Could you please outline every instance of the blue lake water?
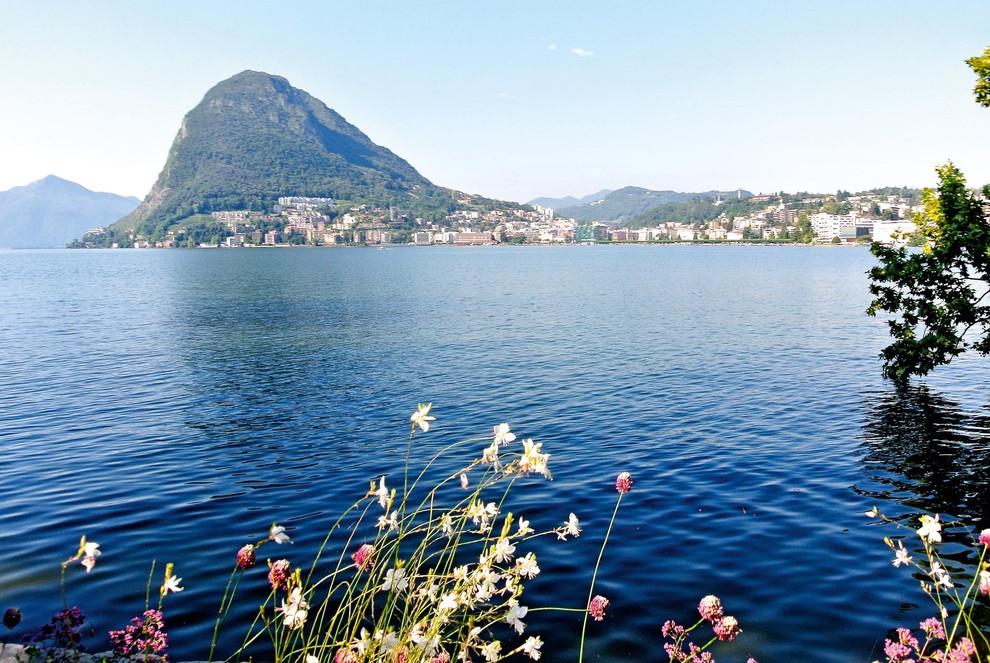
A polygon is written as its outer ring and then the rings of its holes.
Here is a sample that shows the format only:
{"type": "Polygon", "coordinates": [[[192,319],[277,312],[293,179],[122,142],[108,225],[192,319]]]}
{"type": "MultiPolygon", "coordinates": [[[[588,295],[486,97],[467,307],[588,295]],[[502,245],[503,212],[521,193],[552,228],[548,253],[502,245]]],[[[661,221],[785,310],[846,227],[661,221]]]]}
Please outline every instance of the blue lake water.
{"type": "MultiPolygon", "coordinates": [[[[68,575],[68,602],[82,606],[96,630],[90,648],[106,648],[106,630],[120,628],[143,609],[149,563],[173,561],[187,589],[165,604],[173,654],[178,660],[206,657],[217,604],[239,546],[264,537],[273,520],[288,526],[294,545],[261,552],[305,563],[341,510],[363,495],[374,476],[402,471],[410,415],[421,401],[434,403],[435,427],[417,438],[414,461],[425,461],[446,445],[508,421],[518,436],[536,438],[550,454],[554,482],[528,481],[514,504],[538,527],[554,527],[575,511],[585,531],[579,539],[539,549],[544,573],[527,588],[525,604],[580,606],[615,501],[614,476],[629,470],[636,483],[622,505],[595,590],[613,601],[607,621],[589,627],[588,660],[663,660],[660,626],[667,618],[689,623],[701,596],[716,593],[745,630],[718,660],[864,662],[880,657],[888,631],[932,614],[908,572],[894,569],[882,540],[893,528],[870,525],[862,513],[874,504],[893,517],[928,509],[990,527],[990,488],[983,477],[990,451],[986,359],[966,357],[907,390],[881,380],[877,353],[887,341],[885,324],[866,316],[868,250],[830,247],[592,246],[352,249],[0,252],[0,515],[0,608],[17,605],[26,617],[13,637],[44,622],[59,605],[59,562],[73,554],[82,533],[105,550],[91,574],[73,566],[68,575]]],[[[545,661],[575,661],[580,618],[565,613],[533,613],[528,633],[543,635],[545,661]]],[[[246,601],[234,610],[242,618],[253,610],[246,601]]]]}

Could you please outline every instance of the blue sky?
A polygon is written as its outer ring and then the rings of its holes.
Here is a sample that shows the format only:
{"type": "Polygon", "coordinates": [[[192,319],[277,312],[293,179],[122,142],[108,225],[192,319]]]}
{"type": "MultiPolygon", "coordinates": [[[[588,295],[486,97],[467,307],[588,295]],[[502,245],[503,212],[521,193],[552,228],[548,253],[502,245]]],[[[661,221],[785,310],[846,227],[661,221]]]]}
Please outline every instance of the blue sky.
{"type": "Polygon", "coordinates": [[[745,188],[755,192],[857,190],[876,186],[933,185],[935,165],[952,159],[975,185],[990,182],[990,111],[972,103],[973,75],[963,61],[990,45],[990,2],[960,0],[943,2],[836,0],[828,2],[694,1],[585,2],[578,0],[280,2],[205,0],[66,2],[3,2],[0,15],[0,191],[54,174],[98,190],[143,197],[157,177],[182,118],[214,84],[247,68],[275,73],[318,98],[439,185],[509,200],[582,195],[628,185],[684,191],[745,188]]]}

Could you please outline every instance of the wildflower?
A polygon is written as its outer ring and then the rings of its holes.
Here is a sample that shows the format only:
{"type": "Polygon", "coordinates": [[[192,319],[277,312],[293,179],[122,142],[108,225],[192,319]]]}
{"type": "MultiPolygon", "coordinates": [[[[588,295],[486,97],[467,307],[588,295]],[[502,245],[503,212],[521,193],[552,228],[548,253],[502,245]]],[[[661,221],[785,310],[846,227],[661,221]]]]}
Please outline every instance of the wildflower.
{"type": "Polygon", "coordinates": [[[499,470],[501,467],[499,460],[499,448],[494,442],[484,450],[482,457],[482,462],[485,464],[489,464],[493,466],[495,470],[499,470]]]}
{"type": "Polygon", "coordinates": [[[290,537],[285,532],[285,527],[277,525],[273,523],[269,535],[269,539],[279,544],[291,542],[290,537]]]}
{"type": "Polygon", "coordinates": [[[534,578],[540,573],[540,569],[538,565],[534,553],[530,552],[524,557],[517,559],[515,568],[516,572],[520,577],[524,577],[530,579],[534,578]]]}
{"type": "Polygon", "coordinates": [[[604,618],[606,609],[609,607],[610,601],[602,595],[596,595],[589,603],[588,611],[595,621],[602,621],[604,618]]]}
{"type": "Polygon", "coordinates": [[[157,610],[146,610],[141,617],[136,617],[131,620],[131,624],[122,630],[109,632],[112,645],[115,654],[122,658],[131,658],[139,655],[160,654],[167,650],[167,634],[164,628],[164,619],[162,613],[157,610]]]}
{"type": "Polygon", "coordinates": [[[990,594],[990,571],[981,571],[980,574],[979,591],[984,594],[990,594]]]}
{"type": "Polygon", "coordinates": [[[934,638],[944,640],[945,636],[944,626],[942,622],[936,618],[932,617],[925,620],[920,623],[919,626],[930,638],[934,638]]]}
{"type": "Polygon", "coordinates": [[[273,563],[269,561],[270,570],[268,576],[269,581],[273,590],[284,589],[288,589],[288,581],[290,573],[290,562],[285,559],[279,559],[273,563]]]}
{"type": "Polygon", "coordinates": [[[578,519],[574,513],[570,513],[568,521],[565,522],[564,525],[556,530],[557,535],[559,540],[566,540],[567,536],[579,537],[581,530],[578,519]]]}
{"type": "Polygon", "coordinates": [[[621,472],[616,479],[616,489],[621,495],[629,492],[633,484],[633,481],[629,472],[621,472]]]}
{"type": "Polygon", "coordinates": [[[534,443],[532,439],[525,439],[523,443],[524,450],[519,462],[519,469],[522,474],[533,473],[541,474],[548,478],[552,478],[548,469],[548,460],[551,455],[541,453],[542,443],[534,443]]]}
{"type": "Polygon", "coordinates": [[[462,489],[467,489],[469,485],[468,477],[466,473],[460,473],[460,482],[462,489]]]}
{"type": "Polygon", "coordinates": [[[990,546],[990,529],[984,529],[979,536],[979,543],[985,546],[990,546]]]}
{"type": "Polygon", "coordinates": [[[510,543],[508,539],[503,537],[499,539],[493,548],[491,554],[497,563],[503,563],[511,561],[516,547],[510,543]]]}
{"type": "Polygon", "coordinates": [[[702,618],[710,622],[713,622],[722,618],[724,614],[723,608],[719,598],[713,595],[708,595],[701,600],[698,607],[699,612],[702,618]]]}
{"type": "Polygon", "coordinates": [[[932,562],[930,576],[936,581],[936,585],[940,585],[949,588],[953,587],[949,574],[945,568],[938,562],[932,562]]]}
{"type": "Polygon", "coordinates": [[[408,586],[408,580],[405,576],[405,569],[390,569],[386,572],[386,576],[382,586],[382,591],[389,591],[393,589],[397,591],[404,591],[408,586]]]}
{"type": "Polygon", "coordinates": [[[873,506],[871,509],[863,513],[868,517],[876,518],[879,514],[878,510],[876,506],[873,506]]]}
{"type": "Polygon", "coordinates": [[[237,552],[236,559],[237,566],[242,569],[246,569],[255,566],[256,562],[256,557],[255,546],[252,544],[248,544],[244,546],[237,552]]]}
{"type": "Polygon", "coordinates": [[[482,654],[487,661],[493,661],[498,659],[501,648],[501,642],[497,640],[493,640],[485,645],[482,649],[482,654]]]}
{"type": "Polygon", "coordinates": [[[892,563],[895,567],[909,564],[913,561],[908,552],[904,547],[902,542],[898,542],[899,547],[896,551],[896,555],[892,563]]]}
{"type": "Polygon", "coordinates": [[[427,416],[432,406],[432,403],[424,405],[419,403],[418,409],[410,418],[411,424],[413,428],[418,425],[422,430],[423,432],[427,432],[430,426],[429,422],[435,420],[435,417],[427,416]]]}
{"type": "Polygon", "coordinates": [[[667,637],[676,638],[684,632],[684,628],[672,620],[666,620],[661,629],[662,634],[665,638],[667,637]]]}
{"type": "Polygon", "coordinates": [[[725,616],[713,623],[713,629],[719,640],[732,640],[742,632],[737,619],[731,616],[725,616]]]}
{"type": "Polygon", "coordinates": [[[85,568],[87,573],[95,566],[96,558],[103,553],[99,549],[100,544],[95,542],[87,542],[84,535],[80,542],[80,547],[75,557],[71,561],[81,558],[81,564],[85,568]]]}
{"type": "Polygon", "coordinates": [[[540,650],[543,644],[540,636],[530,636],[522,646],[522,651],[532,659],[538,661],[542,654],[540,650]]]}
{"type": "Polygon", "coordinates": [[[922,538],[930,542],[941,542],[941,526],[938,514],[933,517],[926,514],[919,517],[922,525],[917,531],[918,535],[922,538]]]}
{"type": "Polygon", "coordinates": [[[509,425],[506,422],[494,427],[493,431],[494,439],[494,445],[497,447],[513,442],[516,438],[515,434],[511,433],[509,425]]]}
{"type": "Polygon", "coordinates": [[[397,511],[394,510],[388,517],[384,516],[380,516],[377,523],[377,527],[380,529],[387,527],[392,531],[398,531],[397,511]]]}
{"type": "Polygon", "coordinates": [[[305,663],[320,663],[319,658],[313,655],[309,654],[305,656],[305,663]]]}
{"type": "Polygon", "coordinates": [[[184,588],[178,585],[183,579],[172,574],[173,566],[172,562],[166,565],[165,577],[160,592],[162,597],[166,596],[169,592],[181,592],[184,588]]]}
{"type": "Polygon", "coordinates": [[[506,616],[506,621],[510,626],[514,627],[517,633],[521,635],[527,626],[521,621],[526,615],[529,607],[521,606],[515,598],[508,601],[509,610],[506,616]]]}
{"type": "Polygon", "coordinates": [[[358,569],[370,571],[373,567],[373,559],[374,547],[370,544],[362,544],[352,557],[358,569]]]}
{"type": "Polygon", "coordinates": [[[275,610],[283,614],[283,622],[286,627],[295,630],[300,628],[305,624],[308,614],[309,603],[304,599],[303,600],[300,586],[292,589],[287,602],[284,598],[281,607],[275,610]]]}
{"type": "Polygon", "coordinates": [[[379,486],[375,494],[377,495],[379,504],[386,509],[388,508],[390,494],[386,487],[384,474],[380,479],[379,486]]]}
{"type": "Polygon", "coordinates": [[[531,533],[534,531],[530,526],[530,521],[520,517],[518,523],[518,530],[515,536],[521,537],[531,533]]]}
{"type": "Polygon", "coordinates": [[[6,609],[3,618],[3,623],[8,629],[12,630],[20,623],[22,616],[20,609],[13,607],[6,609]]]}
{"type": "Polygon", "coordinates": [[[441,530],[444,535],[448,537],[452,536],[453,530],[453,521],[451,515],[449,514],[445,514],[442,520],[441,530]]]}
{"type": "Polygon", "coordinates": [[[448,592],[442,596],[437,608],[438,612],[442,614],[452,612],[459,606],[458,595],[453,592],[448,592]]]}

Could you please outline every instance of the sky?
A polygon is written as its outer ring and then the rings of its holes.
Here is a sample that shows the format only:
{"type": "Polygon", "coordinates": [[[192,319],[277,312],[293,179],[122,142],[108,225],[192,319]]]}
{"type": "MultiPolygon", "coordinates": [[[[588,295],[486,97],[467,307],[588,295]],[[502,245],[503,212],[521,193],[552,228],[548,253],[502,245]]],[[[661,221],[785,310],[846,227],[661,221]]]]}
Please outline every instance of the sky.
{"type": "Polygon", "coordinates": [[[855,191],[882,186],[932,186],[935,166],[952,159],[974,186],[990,183],[990,111],[973,103],[974,75],[963,61],[990,46],[990,3],[985,0],[674,1],[440,0],[395,1],[111,0],[9,0],[0,5],[0,192],[53,174],[92,189],[143,198],[157,178],[183,118],[213,85],[247,68],[277,74],[329,105],[373,140],[401,156],[435,184],[489,197],[524,202],[540,197],[584,196],[605,189],[638,186],[658,190],[855,191]]]}

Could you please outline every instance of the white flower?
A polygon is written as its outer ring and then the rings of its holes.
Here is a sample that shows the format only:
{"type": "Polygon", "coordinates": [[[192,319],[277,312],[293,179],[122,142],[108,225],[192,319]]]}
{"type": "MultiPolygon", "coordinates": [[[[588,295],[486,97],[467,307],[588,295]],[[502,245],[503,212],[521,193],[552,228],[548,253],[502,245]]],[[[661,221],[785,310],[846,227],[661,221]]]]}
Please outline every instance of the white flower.
{"type": "Polygon", "coordinates": [[[873,505],[872,509],[865,512],[863,513],[868,517],[874,518],[877,517],[879,513],[877,507],[873,505]]]}
{"type": "Polygon", "coordinates": [[[449,537],[453,534],[453,521],[451,515],[448,513],[443,516],[441,530],[443,534],[449,537]]]}
{"type": "Polygon", "coordinates": [[[432,403],[424,405],[419,403],[417,412],[413,413],[410,418],[410,420],[414,428],[417,424],[426,433],[429,429],[430,425],[429,422],[435,420],[435,417],[427,416],[432,406],[432,403]]]}
{"type": "Polygon", "coordinates": [[[526,439],[522,441],[524,449],[519,462],[519,468],[521,473],[536,473],[541,474],[548,478],[552,478],[548,469],[548,462],[550,455],[541,453],[542,443],[534,443],[532,439],[526,439]]]}
{"type": "Polygon", "coordinates": [[[530,522],[525,519],[520,517],[518,525],[518,530],[516,536],[522,537],[535,531],[530,527],[530,522]]]}
{"type": "Polygon", "coordinates": [[[499,470],[501,466],[499,460],[499,448],[494,442],[484,450],[482,457],[482,462],[486,464],[490,464],[497,470],[499,470]]]}
{"type": "Polygon", "coordinates": [[[926,515],[919,516],[922,526],[916,531],[921,538],[926,539],[930,542],[941,542],[941,525],[937,514],[933,517],[926,515]]]}
{"type": "Polygon", "coordinates": [[[527,626],[521,621],[526,615],[529,609],[525,606],[521,606],[515,598],[508,601],[509,610],[506,616],[506,621],[509,625],[514,627],[517,633],[521,635],[527,626]]]}
{"type": "Polygon", "coordinates": [[[393,531],[398,531],[397,511],[394,510],[387,518],[385,515],[380,516],[377,523],[377,527],[380,529],[387,527],[393,531]]]}
{"type": "Polygon", "coordinates": [[[386,572],[386,576],[382,588],[381,586],[382,591],[389,591],[393,589],[397,591],[404,591],[408,586],[408,580],[405,576],[405,569],[390,569],[386,572]]]}
{"type": "Polygon", "coordinates": [[[453,592],[449,592],[441,597],[441,600],[438,606],[438,612],[443,613],[452,612],[457,609],[459,603],[457,594],[453,592]]]}
{"type": "Polygon", "coordinates": [[[83,552],[82,554],[86,557],[96,557],[102,554],[99,548],[100,544],[95,542],[88,542],[83,545],[83,552]]]}
{"type": "Polygon", "coordinates": [[[182,582],[182,578],[172,575],[165,579],[165,581],[161,589],[162,596],[166,595],[170,592],[181,592],[184,588],[178,585],[182,582]]]}
{"type": "Polygon", "coordinates": [[[493,640],[485,645],[482,649],[482,654],[487,661],[493,661],[499,658],[499,654],[501,650],[501,643],[497,640],[493,640]]]}
{"type": "Polygon", "coordinates": [[[301,628],[305,624],[308,614],[309,605],[302,597],[301,588],[296,587],[291,591],[288,602],[283,599],[281,607],[275,610],[283,614],[283,622],[285,626],[293,630],[301,628]]]}
{"type": "Polygon", "coordinates": [[[466,473],[460,473],[460,482],[462,489],[467,489],[469,485],[468,477],[466,473]]]}
{"type": "Polygon", "coordinates": [[[542,654],[540,650],[543,644],[540,636],[530,636],[522,646],[522,651],[534,660],[538,660],[542,654]]]}
{"type": "Polygon", "coordinates": [[[95,566],[96,560],[95,556],[86,556],[82,558],[81,563],[85,568],[87,573],[95,566]]]}
{"type": "Polygon", "coordinates": [[[494,439],[494,444],[496,447],[511,443],[516,439],[515,434],[511,433],[509,425],[506,422],[494,427],[493,431],[494,439]]]}
{"type": "Polygon", "coordinates": [[[319,658],[313,655],[309,654],[305,656],[305,663],[320,663],[319,658]]]}
{"type": "Polygon", "coordinates": [[[953,587],[949,574],[945,568],[938,562],[932,562],[930,576],[936,581],[936,585],[941,585],[947,588],[953,587]]]}
{"type": "Polygon", "coordinates": [[[385,476],[383,475],[380,479],[378,490],[376,492],[379,504],[386,509],[388,508],[389,500],[389,492],[385,485],[385,476]]]}
{"type": "Polygon", "coordinates": [[[556,530],[557,534],[559,540],[566,540],[567,536],[579,537],[581,530],[578,519],[574,513],[570,513],[568,521],[565,522],[564,525],[556,530]]]}
{"type": "Polygon", "coordinates": [[[899,547],[896,551],[896,555],[892,563],[895,567],[909,564],[913,561],[908,552],[904,547],[902,542],[898,541],[899,547]]]}
{"type": "Polygon", "coordinates": [[[496,562],[502,563],[511,561],[516,547],[510,543],[507,538],[500,538],[497,542],[492,551],[492,555],[496,562]]]}
{"type": "Polygon", "coordinates": [[[534,578],[540,573],[540,569],[537,563],[536,556],[531,551],[524,557],[516,559],[516,571],[519,576],[530,579],[534,578]]]}
{"type": "Polygon", "coordinates": [[[290,537],[285,532],[285,527],[273,524],[270,530],[269,539],[279,544],[291,542],[290,537]]]}

